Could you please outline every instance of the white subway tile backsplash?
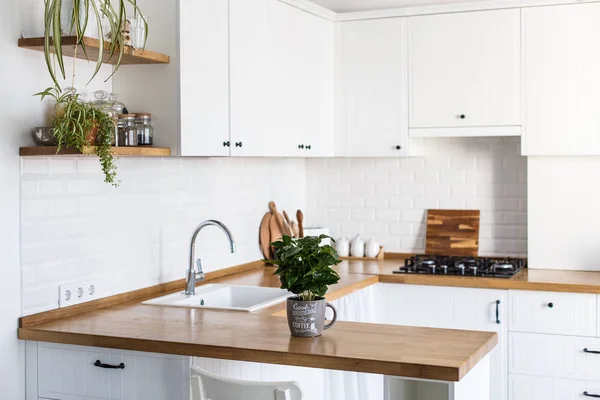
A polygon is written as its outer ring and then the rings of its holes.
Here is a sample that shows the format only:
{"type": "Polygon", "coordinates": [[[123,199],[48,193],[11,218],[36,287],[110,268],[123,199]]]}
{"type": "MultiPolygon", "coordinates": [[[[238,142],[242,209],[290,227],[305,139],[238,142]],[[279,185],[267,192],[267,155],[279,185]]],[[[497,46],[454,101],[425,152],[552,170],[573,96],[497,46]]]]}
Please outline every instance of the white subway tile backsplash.
{"type": "MultiPolygon", "coordinates": [[[[256,239],[258,227],[270,200],[276,201],[278,208],[294,215],[297,209],[306,210],[306,185],[305,164],[303,160],[143,158],[125,158],[118,160],[118,170],[122,185],[116,189],[104,183],[97,158],[66,157],[62,158],[23,158],[21,174],[22,263],[23,277],[23,310],[26,315],[57,307],[58,285],[93,278],[106,279],[108,295],[182,278],[189,261],[189,240],[196,225],[206,219],[218,219],[229,225],[239,246],[236,254],[231,255],[225,238],[220,231],[209,228],[202,232],[197,243],[198,255],[203,258],[206,272],[261,259],[256,239]]],[[[340,221],[348,221],[351,212],[341,208],[342,193],[349,194],[351,183],[332,185],[325,179],[323,186],[338,188],[339,196],[321,190],[312,205],[324,209],[307,215],[307,223],[328,218],[328,208],[338,209],[340,221]]],[[[359,196],[356,210],[363,210],[363,200],[359,196]]]]}
{"type": "MultiPolygon", "coordinates": [[[[419,252],[424,251],[426,209],[481,209],[481,228],[480,253],[487,255],[525,255],[527,246],[527,182],[526,159],[520,156],[520,138],[455,138],[449,139],[426,139],[425,145],[427,157],[409,158],[365,158],[329,161],[307,160],[307,175],[326,185],[340,184],[339,176],[344,176],[344,183],[351,185],[352,200],[330,203],[335,206],[325,206],[326,200],[320,197],[319,204],[309,203],[308,214],[318,216],[317,224],[330,227],[332,235],[349,237],[358,233],[376,237],[389,251],[406,252],[419,252]],[[348,215],[342,211],[349,211],[353,221],[328,220],[329,215],[334,209],[335,216],[348,215]],[[367,219],[374,213],[375,220],[367,219]],[[374,185],[374,195],[369,184],[374,185]]],[[[329,192],[323,194],[321,189],[309,183],[307,187],[308,198],[322,195],[329,198],[340,198],[329,192]]]]}

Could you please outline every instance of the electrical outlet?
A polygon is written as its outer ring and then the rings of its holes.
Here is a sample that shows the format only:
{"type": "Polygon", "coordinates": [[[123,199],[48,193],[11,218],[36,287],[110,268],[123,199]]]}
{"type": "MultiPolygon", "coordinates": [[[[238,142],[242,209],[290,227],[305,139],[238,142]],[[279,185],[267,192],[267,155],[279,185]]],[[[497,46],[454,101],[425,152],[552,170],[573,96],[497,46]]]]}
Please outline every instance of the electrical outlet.
{"type": "Polygon", "coordinates": [[[62,308],[87,302],[97,299],[99,291],[98,280],[91,280],[76,282],[59,286],[59,308],[62,308]]]}

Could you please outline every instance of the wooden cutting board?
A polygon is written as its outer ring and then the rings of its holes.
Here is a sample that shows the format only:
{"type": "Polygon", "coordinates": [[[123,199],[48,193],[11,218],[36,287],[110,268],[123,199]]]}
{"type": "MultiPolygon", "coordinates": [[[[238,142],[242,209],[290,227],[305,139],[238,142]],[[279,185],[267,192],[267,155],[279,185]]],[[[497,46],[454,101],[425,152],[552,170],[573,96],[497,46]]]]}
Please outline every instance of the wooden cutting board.
{"type": "Polygon", "coordinates": [[[439,255],[464,256],[477,256],[479,247],[480,210],[428,210],[427,221],[426,248],[426,254],[439,255]]]}

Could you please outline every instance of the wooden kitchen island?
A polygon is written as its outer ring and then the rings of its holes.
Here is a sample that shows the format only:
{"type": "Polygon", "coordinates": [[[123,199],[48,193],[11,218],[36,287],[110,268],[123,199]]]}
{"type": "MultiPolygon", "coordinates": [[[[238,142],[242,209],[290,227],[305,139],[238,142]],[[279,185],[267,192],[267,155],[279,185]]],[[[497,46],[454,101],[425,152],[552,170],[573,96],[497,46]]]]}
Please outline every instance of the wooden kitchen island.
{"type": "MultiPolygon", "coordinates": [[[[90,348],[110,349],[179,356],[183,359],[194,357],[302,367],[306,369],[336,370],[385,375],[385,394],[387,399],[424,400],[423,393],[427,393],[427,400],[447,399],[464,400],[489,398],[489,370],[488,355],[497,344],[497,334],[493,332],[466,331],[347,322],[340,321],[322,336],[314,339],[296,338],[290,336],[286,319],[273,315],[281,312],[281,305],[258,314],[151,306],[140,304],[143,299],[136,299],[70,316],[65,309],[22,319],[18,334],[20,339],[28,340],[28,350],[39,344],[43,349],[52,344],[70,345],[88,352],[90,348]]],[[[245,283],[266,286],[278,285],[276,281],[270,278],[271,271],[267,269],[255,269],[213,281],[237,284],[242,276],[245,283]]],[[[377,279],[367,275],[343,275],[340,283],[333,287],[329,295],[331,299],[372,284],[377,279]]],[[[147,298],[156,297],[156,293],[148,293],[147,298]]],[[[82,368],[94,368],[84,364],[82,368]]]]}

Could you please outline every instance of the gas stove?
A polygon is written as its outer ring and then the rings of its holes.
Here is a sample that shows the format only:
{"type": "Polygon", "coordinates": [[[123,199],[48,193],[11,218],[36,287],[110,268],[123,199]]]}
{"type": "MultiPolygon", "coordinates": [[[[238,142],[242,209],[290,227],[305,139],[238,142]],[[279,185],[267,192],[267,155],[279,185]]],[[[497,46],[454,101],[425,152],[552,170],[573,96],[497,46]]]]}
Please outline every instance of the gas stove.
{"type": "Polygon", "coordinates": [[[527,267],[524,259],[510,258],[449,256],[429,255],[418,255],[405,259],[405,265],[394,271],[395,274],[420,274],[439,275],[462,276],[490,277],[495,278],[510,278],[514,276],[523,269],[527,267]]]}

